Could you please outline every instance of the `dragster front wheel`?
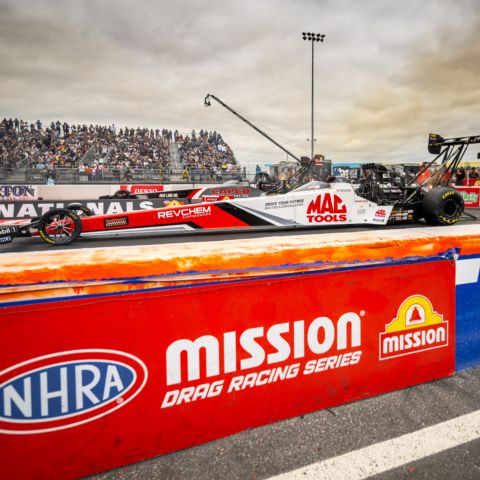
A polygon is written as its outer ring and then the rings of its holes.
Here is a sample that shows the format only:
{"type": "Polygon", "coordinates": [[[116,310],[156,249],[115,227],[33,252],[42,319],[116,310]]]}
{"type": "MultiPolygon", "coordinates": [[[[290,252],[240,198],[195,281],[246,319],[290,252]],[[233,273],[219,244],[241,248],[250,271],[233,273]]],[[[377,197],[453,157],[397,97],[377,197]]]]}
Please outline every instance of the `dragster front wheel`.
{"type": "Polygon", "coordinates": [[[74,212],[68,209],[55,209],[44,214],[40,219],[38,226],[38,232],[43,241],[51,245],[68,245],[80,236],[82,229],[82,222],[78,215],[74,212]]]}

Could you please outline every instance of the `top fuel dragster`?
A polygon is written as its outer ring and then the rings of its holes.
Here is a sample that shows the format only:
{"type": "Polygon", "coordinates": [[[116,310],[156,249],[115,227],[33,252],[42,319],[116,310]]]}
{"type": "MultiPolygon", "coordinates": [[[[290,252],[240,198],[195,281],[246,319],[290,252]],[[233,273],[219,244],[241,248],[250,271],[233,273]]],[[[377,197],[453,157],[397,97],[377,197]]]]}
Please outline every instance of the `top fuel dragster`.
{"type": "Polygon", "coordinates": [[[403,222],[416,222],[423,219],[430,225],[452,225],[458,222],[464,213],[464,204],[461,195],[453,188],[449,187],[454,173],[470,144],[480,142],[480,136],[445,139],[435,134],[429,134],[428,151],[437,156],[409,180],[396,169],[377,164],[366,164],[362,166],[362,175],[358,184],[338,183],[332,178],[317,178],[312,169],[315,160],[296,157],[246,119],[216,97],[209,94],[205,99],[205,106],[210,105],[210,99],[214,99],[301,164],[295,176],[287,182],[273,182],[261,193],[255,190],[235,198],[199,198],[201,203],[168,206],[162,208],[109,215],[93,215],[91,211],[77,204],[64,209],[51,210],[40,217],[25,222],[1,226],[0,231],[0,243],[11,242],[15,236],[37,236],[50,245],[67,245],[81,236],[107,236],[170,232],[189,232],[208,229],[287,228],[335,225],[384,225],[403,222]],[[427,177],[423,175],[427,171],[434,171],[433,175],[427,177]],[[314,181],[304,183],[309,178],[314,181]]]}
{"type": "Polygon", "coordinates": [[[38,236],[47,243],[53,245],[67,245],[79,237],[128,235],[150,233],[189,232],[208,229],[290,228],[341,225],[384,225],[403,222],[416,222],[423,218],[429,225],[452,225],[458,222],[464,213],[463,199],[455,189],[447,186],[467,147],[472,143],[480,143],[480,136],[448,139],[432,134],[429,138],[429,151],[438,155],[425,168],[432,167],[436,161],[438,168],[425,184],[418,184],[415,178],[408,182],[395,169],[376,164],[367,164],[362,167],[363,176],[359,184],[313,181],[283,194],[269,195],[184,205],[109,215],[94,215],[78,206],[65,209],[51,210],[40,217],[19,225],[4,225],[0,230],[0,243],[10,242],[15,236],[38,236]]]}

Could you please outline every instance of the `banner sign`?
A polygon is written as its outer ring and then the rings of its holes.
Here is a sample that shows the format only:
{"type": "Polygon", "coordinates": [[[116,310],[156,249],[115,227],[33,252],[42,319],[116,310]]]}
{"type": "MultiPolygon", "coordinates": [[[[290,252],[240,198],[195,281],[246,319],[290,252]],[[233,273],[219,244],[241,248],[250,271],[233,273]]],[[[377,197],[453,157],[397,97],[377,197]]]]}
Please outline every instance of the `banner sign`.
{"type": "Polygon", "coordinates": [[[73,203],[77,203],[87,207],[95,214],[100,215],[111,215],[117,213],[123,213],[136,210],[147,210],[169,206],[173,200],[179,204],[190,203],[190,199],[181,199],[179,198],[174,200],[170,199],[128,200],[121,200],[117,199],[111,200],[106,199],[102,200],[86,201],[23,201],[0,203],[0,220],[9,219],[24,219],[38,217],[50,210],[58,208],[64,208],[73,203]]]}
{"type": "Polygon", "coordinates": [[[430,261],[333,272],[316,273],[159,290],[3,307],[0,311],[0,464],[4,478],[69,478],[78,477],[194,445],[271,422],[398,389],[453,374],[455,317],[454,300],[454,263],[448,259],[430,261]]]}
{"type": "Polygon", "coordinates": [[[474,186],[472,187],[455,187],[460,193],[463,197],[466,208],[480,208],[480,186],[474,186]]]}
{"type": "Polygon", "coordinates": [[[38,194],[38,185],[0,185],[0,200],[29,200],[37,198],[38,194]]]}

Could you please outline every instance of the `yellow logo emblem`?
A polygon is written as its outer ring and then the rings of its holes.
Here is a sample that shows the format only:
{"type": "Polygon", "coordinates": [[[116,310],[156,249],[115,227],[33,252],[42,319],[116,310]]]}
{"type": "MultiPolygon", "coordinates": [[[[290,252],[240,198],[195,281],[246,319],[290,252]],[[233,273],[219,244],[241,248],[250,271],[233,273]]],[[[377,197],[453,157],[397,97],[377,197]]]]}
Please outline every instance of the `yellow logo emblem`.
{"type": "Polygon", "coordinates": [[[383,360],[398,356],[410,354],[431,349],[443,347],[448,345],[448,321],[444,320],[442,315],[435,311],[433,305],[427,297],[420,295],[412,295],[402,302],[397,312],[396,316],[385,328],[385,332],[380,334],[380,359],[383,360]]]}

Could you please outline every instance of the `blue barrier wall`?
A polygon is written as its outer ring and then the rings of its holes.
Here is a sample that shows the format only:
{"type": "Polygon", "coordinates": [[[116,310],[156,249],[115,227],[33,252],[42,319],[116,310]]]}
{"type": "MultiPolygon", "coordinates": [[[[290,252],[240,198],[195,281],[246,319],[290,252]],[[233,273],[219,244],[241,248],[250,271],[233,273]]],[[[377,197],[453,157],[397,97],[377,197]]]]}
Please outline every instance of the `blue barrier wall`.
{"type": "Polygon", "coordinates": [[[456,302],[456,369],[461,370],[478,366],[480,365],[480,255],[462,257],[457,261],[456,302]]]}

